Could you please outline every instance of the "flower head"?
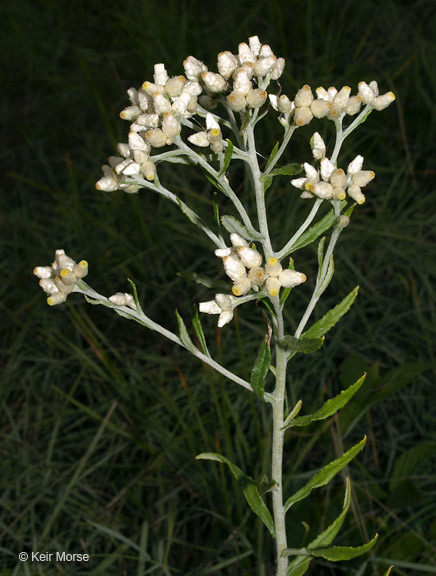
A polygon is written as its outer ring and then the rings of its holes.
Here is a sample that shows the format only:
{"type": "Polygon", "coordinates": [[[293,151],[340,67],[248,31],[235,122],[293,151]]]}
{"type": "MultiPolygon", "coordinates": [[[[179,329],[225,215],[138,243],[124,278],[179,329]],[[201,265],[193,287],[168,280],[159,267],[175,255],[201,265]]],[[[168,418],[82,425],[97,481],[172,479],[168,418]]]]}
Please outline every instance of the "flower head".
{"type": "Polygon", "coordinates": [[[34,268],[33,273],[40,279],[39,283],[42,289],[48,294],[47,303],[51,306],[59,304],[65,301],[69,293],[73,292],[78,280],[84,278],[88,272],[88,263],[84,260],[77,263],[65,254],[64,250],[60,249],[55,252],[55,259],[51,266],[39,266],[34,268]]]}

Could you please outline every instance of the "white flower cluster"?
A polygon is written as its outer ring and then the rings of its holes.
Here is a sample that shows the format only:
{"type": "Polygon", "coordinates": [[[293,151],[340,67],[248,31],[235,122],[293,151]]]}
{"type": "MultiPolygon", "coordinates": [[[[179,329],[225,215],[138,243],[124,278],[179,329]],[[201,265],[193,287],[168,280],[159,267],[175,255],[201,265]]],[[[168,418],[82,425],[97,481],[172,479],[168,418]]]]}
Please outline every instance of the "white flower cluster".
{"type": "MultiPolygon", "coordinates": [[[[183,63],[185,75],[170,77],[163,63],[155,64],[153,82],[145,81],[140,89],[130,88],[128,93],[131,104],[120,113],[121,118],[131,122],[128,142],[118,144],[119,157],[113,156],[108,159],[108,164],[102,167],[104,175],[97,183],[97,189],[110,192],[120,189],[130,192],[137,192],[140,186],[131,181],[129,177],[141,175],[151,182],[155,177],[156,170],[151,153],[153,148],[160,148],[173,143],[173,139],[180,134],[184,120],[197,113],[204,113],[203,106],[209,110],[213,109],[217,103],[217,99],[225,95],[227,105],[231,110],[241,112],[247,108],[260,108],[266,101],[268,96],[265,89],[271,80],[277,80],[283,72],[285,60],[275,56],[269,45],[261,45],[258,36],[249,38],[249,44],[241,43],[238,48],[238,54],[234,55],[228,51],[218,54],[217,73],[210,71],[203,62],[192,56],[187,57],[183,63]]],[[[188,139],[197,146],[210,146],[214,153],[220,153],[224,147],[220,127],[212,115],[208,115],[206,121],[206,130],[194,134],[188,139]]]]}
{"type": "Polygon", "coordinates": [[[291,184],[302,191],[301,198],[310,198],[317,197],[321,199],[332,200],[345,200],[347,193],[357,204],[363,204],[366,199],[361,189],[374,179],[375,175],[374,171],[362,170],[364,158],[360,155],[356,156],[354,160],[348,165],[347,172],[340,168],[337,168],[329,159],[325,157],[326,149],[325,143],[319,133],[315,133],[311,139],[311,143],[313,155],[316,160],[320,160],[320,170],[308,163],[304,163],[305,177],[298,178],[291,180],[291,184]]]}
{"type": "Polygon", "coordinates": [[[314,117],[319,118],[325,117],[333,121],[344,115],[354,115],[358,113],[362,104],[369,104],[378,111],[382,110],[391,104],[395,99],[394,93],[389,92],[379,96],[377,81],[372,81],[369,85],[361,81],[358,86],[358,94],[351,96],[351,88],[347,86],[342,87],[339,91],[334,87],[326,89],[322,87],[316,88],[316,99],[309,85],[305,85],[297,92],[293,102],[285,95],[278,96],[274,95],[269,95],[270,102],[274,109],[282,114],[280,121],[286,126],[292,118],[297,126],[303,126],[309,124],[314,117]]]}
{"type": "Polygon", "coordinates": [[[60,249],[55,251],[55,260],[51,266],[39,266],[34,268],[33,273],[40,279],[39,284],[44,291],[48,294],[47,303],[51,306],[65,302],[68,294],[72,292],[78,280],[84,278],[88,272],[88,264],[84,259],[78,263],[66,255],[64,250],[60,249]]]}
{"type": "Polygon", "coordinates": [[[238,304],[238,297],[245,296],[250,290],[257,291],[264,285],[269,295],[273,297],[278,295],[281,288],[289,288],[294,287],[306,281],[306,275],[291,269],[284,269],[277,258],[272,257],[268,259],[264,267],[262,267],[262,256],[256,249],[249,247],[247,241],[237,234],[233,232],[230,237],[233,247],[215,250],[215,255],[222,259],[225,271],[233,282],[232,291],[233,295],[217,294],[214,300],[200,303],[199,311],[210,314],[219,314],[218,325],[220,327],[230,322],[233,316],[233,310],[238,304]]]}

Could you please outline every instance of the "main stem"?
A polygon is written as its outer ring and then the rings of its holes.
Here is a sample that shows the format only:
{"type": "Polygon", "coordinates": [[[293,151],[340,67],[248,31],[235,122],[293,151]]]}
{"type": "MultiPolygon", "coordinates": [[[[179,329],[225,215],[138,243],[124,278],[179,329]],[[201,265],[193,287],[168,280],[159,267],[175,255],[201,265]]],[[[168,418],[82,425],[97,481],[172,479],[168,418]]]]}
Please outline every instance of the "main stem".
{"type": "Polygon", "coordinates": [[[276,484],[272,491],[273,511],[276,540],[276,546],[277,568],[276,576],[286,576],[288,565],[288,558],[282,556],[283,551],[287,548],[287,543],[285,519],[285,512],[283,502],[283,462],[284,430],[282,430],[284,421],[284,409],[286,382],[287,359],[286,352],[283,348],[278,345],[278,341],[284,337],[284,330],[282,309],[279,302],[278,296],[274,305],[277,321],[275,338],[276,364],[276,385],[274,394],[273,411],[273,430],[272,453],[272,479],[276,484]]]}

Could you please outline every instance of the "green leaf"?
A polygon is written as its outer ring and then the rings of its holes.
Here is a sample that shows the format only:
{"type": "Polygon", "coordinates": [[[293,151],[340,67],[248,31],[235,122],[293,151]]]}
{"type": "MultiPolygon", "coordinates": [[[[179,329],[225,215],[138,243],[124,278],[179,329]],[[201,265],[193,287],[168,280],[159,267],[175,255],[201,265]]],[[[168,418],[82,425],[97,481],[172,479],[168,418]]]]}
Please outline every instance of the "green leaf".
{"type": "Polygon", "coordinates": [[[224,162],[223,167],[219,174],[219,176],[221,176],[225,174],[230,164],[232,158],[233,150],[233,144],[230,139],[227,139],[227,145],[224,158],[224,162]]]}
{"type": "Polygon", "coordinates": [[[228,283],[217,279],[195,273],[183,272],[178,272],[177,275],[188,280],[193,281],[208,288],[211,288],[218,291],[224,292],[228,291],[228,283]]]}
{"type": "Polygon", "coordinates": [[[333,254],[331,254],[329,259],[328,266],[324,277],[317,291],[318,296],[319,296],[324,293],[324,292],[330,283],[334,274],[334,258],[333,254]]]}
{"type": "Polygon", "coordinates": [[[255,393],[260,399],[264,399],[264,394],[265,378],[268,373],[271,362],[270,336],[269,332],[263,340],[260,346],[259,352],[251,373],[251,384],[255,393]]]}
{"type": "Polygon", "coordinates": [[[260,240],[263,238],[261,234],[256,232],[256,233],[249,232],[247,228],[238,220],[232,216],[227,215],[221,217],[221,221],[226,230],[231,233],[235,233],[239,235],[248,241],[253,240],[260,240]]]}
{"type": "Polygon", "coordinates": [[[206,179],[220,192],[226,195],[227,195],[225,191],[222,187],[218,180],[214,177],[208,172],[205,169],[201,168],[203,174],[206,179]]]}
{"type": "Polygon", "coordinates": [[[193,224],[209,229],[207,225],[201,220],[195,212],[194,212],[184,203],[176,196],[176,199],[181,210],[193,224]]]}
{"type": "Polygon", "coordinates": [[[342,526],[349,508],[351,500],[351,483],[348,477],[346,479],[346,488],[343,506],[343,510],[333,523],[328,526],[324,531],[307,546],[308,551],[328,546],[332,543],[335,537],[336,537],[342,526]]]}
{"type": "Polygon", "coordinates": [[[288,566],[287,576],[302,576],[306,573],[309,568],[312,558],[305,556],[297,556],[288,566]]]}
{"type": "Polygon", "coordinates": [[[310,550],[310,554],[315,557],[321,557],[332,562],[335,562],[353,559],[366,553],[374,546],[378,538],[378,533],[375,537],[366,544],[356,547],[337,546],[328,548],[320,548],[316,550],[310,550]]]}
{"type": "Polygon", "coordinates": [[[269,175],[263,175],[265,176],[261,178],[261,182],[263,182],[264,193],[270,188],[273,182],[273,177],[268,174],[269,175]]]}
{"type": "Polygon", "coordinates": [[[296,427],[301,427],[306,426],[315,421],[318,421],[326,419],[333,415],[345,406],[354,395],[355,395],[362,385],[366,377],[366,374],[345,390],[341,391],[340,394],[326,401],[321,408],[314,413],[296,418],[291,422],[289,426],[296,427]]]}
{"type": "Polygon", "coordinates": [[[179,314],[177,310],[175,312],[178,324],[179,330],[179,336],[182,343],[190,352],[199,353],[197,348],[192,341],[190,337],[185,324],[183,320],[179,314]]]}
{"type": "MultiPolygon", "coordinates": [[[[284,256],[288,255],[295,251],[308,245],[315,241],[318,238],[325,232],[331,228],[334,223],[336,219],[335,212],[332,210],[316,223],[303,233],[293,245],[288,250],[284,256]]],[[[341,201],[341,210],[347,205],[346,201],[341,201]]]]}
{"type": "Polygon", "coordinates": [[[391,572],[394,567],[393,565],[391,566],[390,566],[383,576],[390,576],[391,572]]]}
{"type": "Polygon", "coordinates": [[[301,338],[299,339],[289,335],[290,336],[284,336],[282,339],[278,340],[278,345],[285,349],[293,352],[297,352],[305,354],[310,353],[316,351],[323,345],[325,338],[301,338]]]}
{"type": "Polygon", "coordinates": [[[285,512],[294,504],[306,498],[311,493],[313,489],[324,486],[329,483],[332,478],[337,474],[362,450],[366,443],[366,435],[361,441],[337,459],[331,462],[317,473],[312,478],[305,486],[289,497],[285,504],[285,512]]]}
{"type": "Polygon", "coordinates": [[[279,168],[273,169],[270,173],[264,174],[260,177],[260,181],[264,181],[271,177],[279,175],[292,176],[298,174],[302,172],[303,168],[301,164],[293,164],[289,164],[279,168]]]}
{"type": "Polygon", "coordinates": [[[127,278],[128,281],[131,286],[135,303],[138,312],[143,313],[143,311],[139,302],[136,286],[134,282],[129,278],[127,278]]]}
{"type": "Polygon", "coordinates": [[[217,194],[218,193],[214,192],[213,197],[213,206],[215,222],[216,222],[219,232],[221,231],[221,224],[219,212],[219,206],[217,198],[217,194]]]}
{"type": "Polygon", "coordinates": [[[202,352],[206,355],[210,357],[209,351],[207,347],[206,341],[201,322],[199,317],[197,308],[195,307],[194,311],[194,315],[192,318],[192,325],[195,333],[200,345],[202,352]]]}
{"type": "Polygon", "coordinates": [[[265,169],[266,170],[274,159],[277,154],[279,147],[279,142],[276,142],[276,143],[273,148],[267,162],[265,169]]]}
{"type": "Polygon", "coordinates": [[[318,338],[326,334],[340,319],[343,315],[347,313],[357,296],[359,288],[357,285],[339,304],[328,312],[318,321],[302,334],[301,338],[318,338]]]}
{"type": "Polygon", "coordinates": [[[324,248],[326,239],[325,235],[320,241],[318,245],[317,253],[318,261],[318,265],[319,271],[321,270],[323,261],[324,248]]]}
{"type": "Polygon", "coordinates": [[[275,537],[274,524],[271,514],[260,494],[255,482],[252,478],[248,476],[238,467],[222,455],[215,453],[203,453],[195,457],[198,460],[214,460],[228,465],[235,478],[241,486],[247,502],[252,510],[263,522],[273,537],[275,537]]]}
{"type": "Polygon", "coordinates": [[[300,399],[295,405],[293,408],[286,417],[286,418],[283,424],[282,430],[286,429],[287,428],[291,425],[290,423],[294,420],[300,411],[302,406],[302,402],[300,399]]]}

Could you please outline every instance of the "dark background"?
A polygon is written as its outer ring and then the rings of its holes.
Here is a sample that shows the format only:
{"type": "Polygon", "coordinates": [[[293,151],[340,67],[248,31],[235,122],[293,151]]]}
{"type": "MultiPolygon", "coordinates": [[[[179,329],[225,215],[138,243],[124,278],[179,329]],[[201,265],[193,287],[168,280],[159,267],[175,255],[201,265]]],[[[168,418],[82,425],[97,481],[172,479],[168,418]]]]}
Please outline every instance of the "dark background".
{"type": "MultiPolygon", "coordinates": [[[[291,98],[302,84],[357,87],[358,81],[377,79],[382,92],[393,90],[398,99],[387,111],[376,113],[348,140],[343,163],[361,152],[378,177],[367,189],[367,203],[357,209],[338,246],[335,277],[318,308],[318,318],[359,283],[360,295],[350,314],[331,332],[321,352],[297,360],[288,379],[291,399],[303,398],[305,414],[367,372],[367,385],[340,418],[301,433],[288,433],[286,449],[287,491],[296,490],[317,469],[367,434],[367,448],[350,467],[356,499],[337,544],[358,546],[378,531],[380,538],[372,554],[350,564],[317,563],[310,574],[383,574],[390,562],[396,564],[395,574],[436,573],[435,458],[435,203],[436,4],[433,0],[240,2],[56,1],[18,1],[2,3],[0,45],[3,74],[1,108],[1,335],[1,445],[0,574],[207,575],[273,575],[273,550],[268,534],[248,509],[229,472],[214,463],[194,461],[199,452],[220,451],[259,481],[268,472],[269,410],[160,337],[73,296],[61,307],[48,309],[31,269],[51,262],[56,248],[90,262],[89,284],[106,295],[128,290],[127,276],[135,280],[148,315],[176,331],[175,307],[189,324],[193,304],[212,298],[210,290],[187,281],[177,272],[222,273],[208,243],[176,209],[145,190],[138,195],[98,193],[94,187],[106,158],[128,130],[117,114],[128,104],[126,89],[152,77],[153,63],[164,61],[171,75],[182,73],[182,60],[191,53],[214,69],[218,51],[237,51],[237,44],[255,34],[288,61],[281,84],[291,98]],[[90,563],[23,565],[16,559],[19,551],[90,553],[90,563]]],[[[246,308],[218,335],[212,316],[202,319],[210,345],[221,362],[247,378],[264,330],[260,311],[246,308]]],[[[289,519],[289,545],[300,548],[340,513],[344,486],[339,478],[331,488],[317,491],[289,519]]],[[[270,228],[278,245],[306,208],[284,178],[269,193],[270,228]]],[[[213,190],[200,175],[173,165],[164,176],[173,189],[211,220],[213,190]]],[[[309,161],[308,139],[321,122],[296,135],[285,161],[309,161]]],[[[312,247],[301,253],[299,269],[314,277],[316,257],[312,247]]],[[[267,122],[260,148],[268,155],[280,128],[267,122]]],[[[302,291],[289,311],[289,325],[310,293],[302,291]]]]}

